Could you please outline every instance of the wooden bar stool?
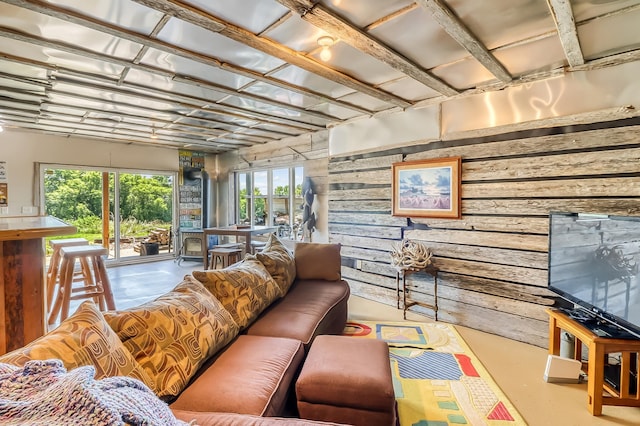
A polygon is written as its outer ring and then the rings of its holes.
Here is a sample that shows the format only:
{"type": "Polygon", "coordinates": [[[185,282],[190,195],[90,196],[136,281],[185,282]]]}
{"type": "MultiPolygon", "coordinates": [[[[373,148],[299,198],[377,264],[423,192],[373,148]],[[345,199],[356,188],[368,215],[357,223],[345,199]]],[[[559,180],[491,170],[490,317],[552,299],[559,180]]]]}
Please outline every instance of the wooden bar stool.
{"type": "Polygon", "coordinates": [[[256,254],[255,253],[260,251],[266,246],[267,242],[265,241],[260,241],[252,240],[250,244],[251,244],[251,250],[252,254],[256,254]]]}
{"type": "Polygon", "coordinates": [[[242,250],[243,244],[237,243],[227,243],[223,244],[218,244],[207,250],[207,255],[205,259],[204,269],[215,269],[213,262],[214,258],[212,257],[211,250],[220,249],[222,248],[229,249],[229,248],[242,250]]]}
{"type": "MultiPolygon", "coordinates": [[[[61,258],[60,250],[62,247],[81,246],[86,246],[90,243],[84,238],[71,238],[67,239],[53,239],[48,242],[53,251],[49,263],[46,279],[47,301],[47,309],[50,310],[57,285],[59,281],[59,274],[61,258]]],[[[78,277],[74,278],[77,280],[86,279],[90,273],[87,262],[85,261],[81,263],[81,269],[78,277]]]]}
{"type": "Polygon", "coordinates": [[[223,268],[228,266],[241,260],[242,250],[241,248],[227,247],[223,247],[217,246],[209,250],[210,261],[208,262],[212,269],[216,269],[218,264],[218,260],[220,260],[223,268]]]}
{"type": "Polygon", "coordinates": [[[59,276],[59,284],[55,302],[49,316],[48,325],[54,324],[59,315],[61,322],[68,317],[70,300],[76,300],[92,298],[101,310],[116,310],[112,291],[104,262],[102,256],[108,255],[108,250],[102,246],[89,245],[85,246],[60,247],[61,262],[59,276]],[[87,269],[89,273],[87,278],[82,281],[83,286],[73,287],[76,260],[87,263],[87,269]]]}

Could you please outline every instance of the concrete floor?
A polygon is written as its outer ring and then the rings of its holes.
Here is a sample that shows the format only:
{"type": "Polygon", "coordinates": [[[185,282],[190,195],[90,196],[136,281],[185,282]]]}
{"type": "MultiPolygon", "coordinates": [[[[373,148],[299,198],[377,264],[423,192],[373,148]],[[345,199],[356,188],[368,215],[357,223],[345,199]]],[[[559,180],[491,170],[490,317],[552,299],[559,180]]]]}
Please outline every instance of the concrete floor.
{"type": "MultiPolygon", "coordinates": [[[[586,383],[574,385],[546,383],[543,379],[548,350],[468,328],[457,326],[458,330],[491,375],[530,425],[560,426],[609,425],[640,425],[640,408],[604,406],[602,416],[594,417],[588,413],[586,383]]],[[[201,262],[184,261],[179,264],[171,260],[108,268],[108,272],[118,309],[125,309],[148,301],[172,289],[184,276],[194,270],[203,268],[201,262]]],[[[356,320],[402,321],[402,311],[390,306],[352,295],[349,306],[350,318],[356,320]]],[[[424,322],[432,319],[410,312],[407,320],[424,322]]]]}

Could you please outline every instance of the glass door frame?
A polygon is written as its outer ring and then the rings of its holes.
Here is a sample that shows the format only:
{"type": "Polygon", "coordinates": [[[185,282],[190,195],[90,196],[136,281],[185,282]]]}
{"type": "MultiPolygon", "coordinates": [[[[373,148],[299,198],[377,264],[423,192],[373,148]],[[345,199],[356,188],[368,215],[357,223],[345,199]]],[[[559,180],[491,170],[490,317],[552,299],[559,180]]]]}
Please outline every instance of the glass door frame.
{"type": "MultiPolygon", "coordinates": [[[[45,169],[59,169],[98,172],[102,174],[102,211],[104,216],[104,203],[109,201],[109,186],[105,192],[104,181],[104,173],[113,174],[114,178],[114,218],[120,217],[120,204],[119,200],[120,196],[120,186],[119,182],[120,174],[136,174],[169,176],[173,177],[172,198],[172,230],[175,235],[178,228],[178,171],[169,171],[91,166],[87,166],[53,163],[38,163],[39,185],[38,190],[39,194],[39,215],[45,215],[45,169]]],[[[170,259],[176,257],[176,239],[174,235],[170,235],[173,252],[160,254],[152,256],[131,256],[124,258],[120,258],[120,220],[114,220],[114,253],[113,258],[107,258],[105,262],[110,265],[121,265],[170,259]]],[[[108,242],[110,237],[108,227],[108,222],[102,220],[102,239],[104,244],[106,231],[106,241],[108,242]]]]}

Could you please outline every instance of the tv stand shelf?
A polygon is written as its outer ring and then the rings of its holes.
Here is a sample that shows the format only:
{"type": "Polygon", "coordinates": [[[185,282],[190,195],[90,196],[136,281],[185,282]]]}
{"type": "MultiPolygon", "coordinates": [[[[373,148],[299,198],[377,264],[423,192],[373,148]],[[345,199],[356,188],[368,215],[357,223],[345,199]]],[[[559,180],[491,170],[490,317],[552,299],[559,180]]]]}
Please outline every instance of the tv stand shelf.
{"type": "Polygon", "coordinates": [[[640,339],[628,339],[605,337],[600,336],[591,328],[572,318],[565,312],[554,309],[546,309],[550,317],[549,328],[549,354],[554,355],[560,355],[560,339],[561,329],[575,336],[575,344],[574,359],[581,361],[588,378],[588,410],[593,415],[602,415],[602,405],[632,406],[640,407],[640,379],[637,373],[638,363],[638,355],[640,351],[640,339]],[[619,376],[615,387],[605,381],[605,367],[610,367],[605,362],[611,353],[620,353],[619,376]],[[582,350],[584,344],[588,350],[588,362],[582,362],[582,350]],[[635,376],[635,384],[630,382],[635,376]]]}

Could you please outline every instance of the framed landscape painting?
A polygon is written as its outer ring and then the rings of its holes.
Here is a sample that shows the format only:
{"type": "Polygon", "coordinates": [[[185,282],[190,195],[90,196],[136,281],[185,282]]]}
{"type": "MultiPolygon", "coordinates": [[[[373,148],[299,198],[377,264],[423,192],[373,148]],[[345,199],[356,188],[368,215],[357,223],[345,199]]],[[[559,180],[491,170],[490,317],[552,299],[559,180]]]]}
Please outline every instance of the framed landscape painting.
{"type": "Polygon", "coordinates": [[[406,217],[422,217],[459,219],[461,215],[460,205],[461,201],[461,157],[446,158],[394,163],[392,167],[392,215],[406,217]]]}

